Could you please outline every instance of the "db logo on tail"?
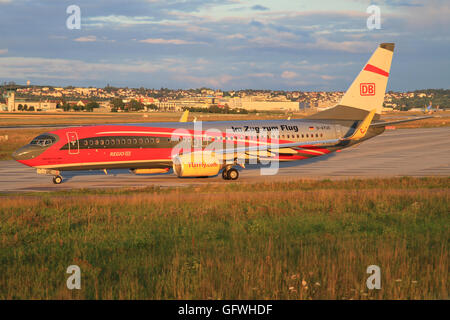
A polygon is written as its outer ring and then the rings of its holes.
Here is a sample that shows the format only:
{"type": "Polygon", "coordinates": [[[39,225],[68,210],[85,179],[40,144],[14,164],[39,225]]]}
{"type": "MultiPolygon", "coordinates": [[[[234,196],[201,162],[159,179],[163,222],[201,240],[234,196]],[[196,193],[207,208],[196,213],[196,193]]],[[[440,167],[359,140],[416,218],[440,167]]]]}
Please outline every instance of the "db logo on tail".
{"type": "Polygon", "coordinates": [[[371,96],[375,95],[375,83],[361,83],[360,86],[360,95],[363,96],[371,96]]]}

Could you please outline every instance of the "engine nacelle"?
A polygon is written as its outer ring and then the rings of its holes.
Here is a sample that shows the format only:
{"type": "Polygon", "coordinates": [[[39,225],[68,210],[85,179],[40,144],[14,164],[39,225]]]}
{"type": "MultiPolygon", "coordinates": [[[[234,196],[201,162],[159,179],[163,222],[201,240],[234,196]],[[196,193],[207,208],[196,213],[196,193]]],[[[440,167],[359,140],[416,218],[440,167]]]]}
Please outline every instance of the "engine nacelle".
{"type": "Polygon", "coordinates": [[[179,177],[206,177],[213,176],[217,175],[222,167],[222,165],[213,153],[205,152],[196,152],[198,153],[193,153],[175,156],[173,159],[173,170],[177,175],[179,177]]]}

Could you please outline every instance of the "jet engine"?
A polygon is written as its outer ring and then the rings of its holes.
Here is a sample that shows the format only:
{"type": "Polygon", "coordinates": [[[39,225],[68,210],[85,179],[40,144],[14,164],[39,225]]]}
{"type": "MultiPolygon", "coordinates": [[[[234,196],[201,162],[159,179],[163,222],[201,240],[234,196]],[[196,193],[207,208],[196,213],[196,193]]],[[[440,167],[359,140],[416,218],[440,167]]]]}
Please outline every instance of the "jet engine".
{"type": "Polygon", "coordinates": [[[208,177],[217,175],[222,167],[221,161],[220,163],[214,153],[202,152],[193,153],[178,155],[173,158],[173,170],[177,175],[179,177],[208,177]]]}

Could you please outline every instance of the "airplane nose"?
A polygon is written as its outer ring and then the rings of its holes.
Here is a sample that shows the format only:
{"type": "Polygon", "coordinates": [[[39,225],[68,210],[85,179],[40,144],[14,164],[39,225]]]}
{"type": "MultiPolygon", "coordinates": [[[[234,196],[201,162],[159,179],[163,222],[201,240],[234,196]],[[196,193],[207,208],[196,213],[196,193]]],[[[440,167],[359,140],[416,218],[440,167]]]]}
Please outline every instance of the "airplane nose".
{"type": "Polygon", "coordinates": [[[17,161],[18,159],[18,155],[19,157],[18,152],[17,150],[13,152],[11,156],[12,156],[13,159],[17,161]]]}
{"type": "Polygon", "coordinates": [[[34,158],[40,154],[41,154],[43,150],[39,150],[42,148],[37,148],[34,146],[27,145],[27,146],[22,147],[12,153],[12,158],[17,161],[29,160],[34,158]]]}
{"type": "Polygon", "coordinates": [[[19,148],[19,149],[12,153],[12,158],[17,161],[22,160],[26,160],[30,159],[30,155],[29,151],[27,147],[21,147],[23,148],[19,148]]]}

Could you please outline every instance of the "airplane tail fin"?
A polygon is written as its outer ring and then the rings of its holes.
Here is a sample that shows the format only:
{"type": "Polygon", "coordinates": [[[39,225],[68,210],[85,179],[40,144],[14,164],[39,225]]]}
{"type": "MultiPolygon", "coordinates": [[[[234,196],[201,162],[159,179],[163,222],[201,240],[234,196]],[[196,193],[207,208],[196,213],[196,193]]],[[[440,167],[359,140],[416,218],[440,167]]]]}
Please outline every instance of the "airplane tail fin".
{"type": "Polygon", "coordinates": [[[317,113],[307,118],[312,119],[327,119],[350,120],[363,120],[372,110],[376,110],[374,119],[379,119],[381,112],[389,75],[395,43],[381,43],[346,92],[338,105],[330,109],[317,113]]]}
{"type": "Polygon", "coordinates": [[[189,114],[189,110],[185,110],[179,120],[179,122],[187,122],[189,114]]]}

